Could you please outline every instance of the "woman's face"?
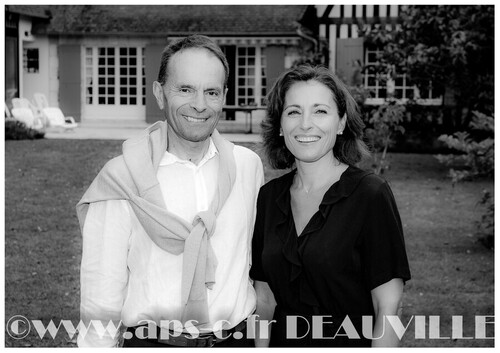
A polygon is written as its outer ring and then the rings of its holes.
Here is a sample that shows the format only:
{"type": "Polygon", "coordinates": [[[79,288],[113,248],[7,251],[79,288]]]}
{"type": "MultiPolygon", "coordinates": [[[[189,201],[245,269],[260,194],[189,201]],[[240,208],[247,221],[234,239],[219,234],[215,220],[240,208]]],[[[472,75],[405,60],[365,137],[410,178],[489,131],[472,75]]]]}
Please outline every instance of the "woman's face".
{"type": "Polygon", "coordinates": [[[346,120],[345,115],[342,119],[338,114],[338,109],[333,97],[331,90],[323,84],[315,80],[311,80],[306,82],[300,81],[293,84],[286,93],[284,108],[281,118],[281,126],[286,146],[298,161],[309,163],[315,162],[327,156],[330,158],[336,141],[337,133],[344,130],[346,120]]]}

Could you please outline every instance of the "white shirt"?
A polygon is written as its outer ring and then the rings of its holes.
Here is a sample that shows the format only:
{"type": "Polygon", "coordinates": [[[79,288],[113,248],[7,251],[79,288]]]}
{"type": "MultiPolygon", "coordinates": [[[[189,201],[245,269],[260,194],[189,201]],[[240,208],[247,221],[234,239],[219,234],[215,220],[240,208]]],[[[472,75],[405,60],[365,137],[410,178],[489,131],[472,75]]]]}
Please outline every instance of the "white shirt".
{"type": "MultiPolygon", "coordinates": [[[[100,320],[105,328],[110,320],[114,320],[116,327],[120,319],[126,327],[144,324],[149,320],[160,326],[162,320],[172,320],[181,316],[181,284],[183,255],[173,255],[157,247],[147,235],[127,201],[114,200],[90,204],[83,230],[83,251],[81,269],[81,318],[87,324],[89,320],[100,320]]],[[[255,293],[249,276],[251,239],[255,218],[257,194],[264,180],[262,163],[255,153],[241,146],[234,146],[237,173],[234,187],[217,219],[215,231],[210,241],[217,259],[216,280],[212,290],[207,289],[208,306],[210,322],[206,327],[210,329],[228,329],[237,325],[254,311],[256,303],[255,293]]],[[[198,165],[180,159],[166,151],[161,161],[157,174],[167,209],[191,223],[198,212],[208,209],[216,190],[219,158],[212,140],[208,150],[198,165]]],[[[93,324],[86,334],[79,333],[78,346],[115,346],[118,340],[113,329],[100,338],[93,324]]],[[[182,330],[182,326],[169,326],[170,329],[182,330]]]]}

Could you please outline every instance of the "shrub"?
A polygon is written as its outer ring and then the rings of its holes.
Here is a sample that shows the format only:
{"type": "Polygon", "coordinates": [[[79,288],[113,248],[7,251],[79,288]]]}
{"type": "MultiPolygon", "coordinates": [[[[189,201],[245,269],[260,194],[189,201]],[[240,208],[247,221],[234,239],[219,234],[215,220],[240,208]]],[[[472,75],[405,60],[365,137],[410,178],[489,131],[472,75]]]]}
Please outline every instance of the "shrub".
{"type": "Polygon", "coordinates": [[[45,132],[38,130],[32,129],[28,127],[22,122],[15,120],[5,120],[5,140],[12,140],[35,139],[39,139],[44,138],[45,132]]]}
{"type": "MultiPolygon", "coordinates": [[[[494,118],[478,112],[473,112],[473,118],[470,124],[472,132],[481,137],[479,141],[475,141],[468,132],[457,132],[452,135],[442,135],[439,139],[449,147],[459,152],[457,155],[437,155],[436,158],[443,164],[457,166],[461,169],[451,168],[449,174],[453,185],[461,181],[470,180],[479,177],[491,177],[494,173],[494,141],[493,137],[494,129],[494,118]]],[[[492,249],[494,240],[494,198],[489,191],[483,190],[483,195],[478,204],[485,206],[486,209],[478,223],[476,234],[481,242],[487,247],[492,249]]]]}
{"type": "Polygon", "coordinates": [[[483,214],[480,221],[476,222],[478,227],[476,233],[479,237],[479,239],[483,244],[485,246],[490,249],[494,249],[494,198],[490,192],[486,190],[483,190],[483,195],[482,199],[477,204],[484,206],[487,210],[483,214]]]}
{"type": "Polygon", "coordinates": [[[372,116],[368,119],[369,127],[364,131],[373,153],[373,164],[372,166],[376,174],[382,174],[385,169],[389,168],[389,163],[386,159],[387,151],[394,143],[394,138],[396,133],[403,133],[406,131],[402,125],[406,110],[405,105],[399,105],[394,102],[389,102],[380,106],[376,109],[372,111],[372,116]]]}
{"type": "Polygon", "coordinates": [[[453,184],[463,180],[470,180],[477,177],[484,176],[492,176],[494,171],[494,141],[493,137],[494,125],[494,118],[478,112],[473,112],[473,117],[470,126],[473,131],[482,131],[486,137],[479,141],[474,141],[470,136],[470,132],[457,132],[452,135],[440,135],[439,140],[443,142],[450,148],[456,150],[459,154],[445,155],[435,155],[440,162],[449,166],[455,166],[461,169],[451,168],[449,173],[453,184]]]}

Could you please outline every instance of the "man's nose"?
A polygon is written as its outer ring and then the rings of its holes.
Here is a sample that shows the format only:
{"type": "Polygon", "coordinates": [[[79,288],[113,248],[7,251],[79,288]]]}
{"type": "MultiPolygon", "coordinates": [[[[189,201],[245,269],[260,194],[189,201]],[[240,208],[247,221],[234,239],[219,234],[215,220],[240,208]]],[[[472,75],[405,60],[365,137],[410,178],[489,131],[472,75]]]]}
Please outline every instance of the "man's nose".
{"type": "Polygon", "coordinates": [[[191,103],[191,107],[197,111],[198,112],[203,112],[206,108],[206,98],[204,92],[200,92],[198,90],[195,94],[191,103]]]}

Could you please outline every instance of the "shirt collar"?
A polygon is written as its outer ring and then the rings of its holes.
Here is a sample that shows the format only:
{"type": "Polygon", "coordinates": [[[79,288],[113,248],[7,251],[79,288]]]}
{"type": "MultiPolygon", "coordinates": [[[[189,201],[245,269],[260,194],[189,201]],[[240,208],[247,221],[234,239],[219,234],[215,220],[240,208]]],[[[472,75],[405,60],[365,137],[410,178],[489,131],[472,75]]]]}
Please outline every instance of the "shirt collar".
{"type": "MultiPolygon", "coordinates": [[[[159,164],[160,166],[164,166],[171,165],[176,163],[185,164],[189,164],[194,165],[193,163],[187,160],[181,159],[175,155],[167,151],[166,150],[159,164]]],[[[209,146],[204,156],[200,162],[196,167],[200,167],[203,165],[219,153],[211,137],[210,139],[209,146]]]]}
{"type": "MultiPolygon", "coordinates": [[[[323,212],[324,207],[321,206],[335,203],[341,199],[350,195],[356,188],[361,180],[366,176],[374,172],[363,170],[353,166],[349,166],[342,174],[339,181],[332,185],[326,192],[321,202],[320,209],[323,212]]],[[[278,196],[276,200],[277,205],[284,214],[288,215],[290,208],[290,195],[289,191],[293,182],[293,178],[297,170],[295,169],[283,177],[285,186],[278,196]]]]}

